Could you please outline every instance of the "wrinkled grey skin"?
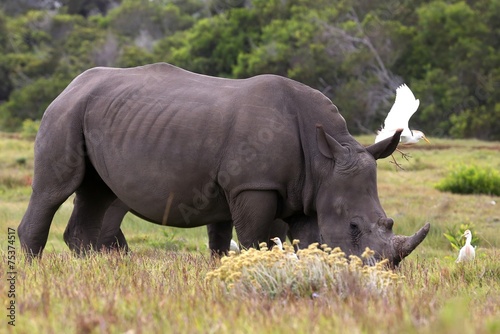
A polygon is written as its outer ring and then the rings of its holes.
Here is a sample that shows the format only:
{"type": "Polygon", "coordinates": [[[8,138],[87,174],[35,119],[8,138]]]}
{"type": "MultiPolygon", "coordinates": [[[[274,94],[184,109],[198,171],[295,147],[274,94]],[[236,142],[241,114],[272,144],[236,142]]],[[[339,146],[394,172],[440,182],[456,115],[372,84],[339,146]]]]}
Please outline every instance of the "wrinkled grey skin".
{"type": "MultiPolygon", "coordinates": [[[[64,237],[71,249],[80,252],[96,248],[105,212],[118,197],[133,213],[152,222],[177,227],[191,227],[232,222],[242,247],[250,247],[267,240],[275,218],[304,225],[317,225],[322,242],[339,247],[348,254],[361,254],[367,246],[375,250],[378,257],[386,257],[395,265],[425,238],[429,228],[428,224],[411,237],[395,236],[392,231],[393,220],[387,217],[378,200],[376,177],[376,159],[390,155],[399,143],[400,131],[390,138],[365,148],[349,134],[344,120],[330,100],[318,91],[289,79],[272,75],[263,75],[241,80],[222,79],[195,74],[167,64],[154,64],[130,69],[95,68],[82,73],[53,101],[44,114],[35,143],[35,165],[32,196],[18,231],[23,251],[32,256],[40,256],[46,243],[52,219],[56,210],[72,193],[76,192],[74,208],[64,237]]],[[[301,226],[297,230],[307,230],[308,226],[301,226]]]]}

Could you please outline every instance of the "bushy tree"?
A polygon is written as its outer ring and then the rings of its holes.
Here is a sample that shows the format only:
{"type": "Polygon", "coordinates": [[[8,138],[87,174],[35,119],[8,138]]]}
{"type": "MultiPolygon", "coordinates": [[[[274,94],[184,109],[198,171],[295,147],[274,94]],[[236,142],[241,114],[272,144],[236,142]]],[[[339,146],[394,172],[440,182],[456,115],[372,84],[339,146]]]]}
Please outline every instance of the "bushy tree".
{"type": "Polygon", "coordinates": [[[43,113],[50,103],[64,88],[70,82],[63,79],[53,78],[39,78],[24,87],[13,92],[8,102],[0,105],[0,120],[6,128],[11,128],[18,129],[22,125],[22,121],[26,119],[41,119],[43,113]]]}
{"type": "Polygon", "coordinates": [[[196,72],[210,75],[231,76],[239,54],[249,50],[252,44],[259,36],[259,27],[254,14],[250,11],[243,9],[237,8],[216,16],[198,20],[194,26],[190,29],[179,33],[158,43],[155,53],[159,59],[165,60],[174,64],[196,72]]]}
{"type": "Polygon", "coordinates": [[[108,18],[110,27],[118,34],[123,36],[135,38],[142,33],[147,33],[154,40],[158,39],[171,34],[179,30],[183,30],[191,26],[194,21],[193,17],[187,14],[182,13],[179,7],[169,2],[164,3],[159,1],[141,0],[124,0],[122,4],[109,12],[108,18]]]}

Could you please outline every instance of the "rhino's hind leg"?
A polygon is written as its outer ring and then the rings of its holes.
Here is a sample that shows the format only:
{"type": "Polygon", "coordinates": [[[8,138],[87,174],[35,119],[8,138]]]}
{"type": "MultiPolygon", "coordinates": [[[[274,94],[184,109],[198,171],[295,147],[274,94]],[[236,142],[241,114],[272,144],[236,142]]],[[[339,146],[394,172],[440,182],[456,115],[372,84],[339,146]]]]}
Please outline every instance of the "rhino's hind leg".
{"type": "Polygon", "coordinates": [[[124,235],[120,228],[122,222],[124,217],[129,210],[129,209],[120,199],[115,199],[106,211],[104,216],[100,234],[98,239],[97,246],[97,250],[115,251],[113,250],[128,252],[128,245],[124,235]]]}
{"type": "Polygon", "coordinates": [[[29,258],[36,256],[41,256],[47,241],[51,223],[54,215],[60,206],[70,195],[69,191],[65,193],[61,193],[56,197],[50,197],[44,192],[34,191],[31,196],[28,208],[18,228],[18,233],[22,249],[29,258]]]}
{"type": "Polygon", "coordinates": [[[35,145],[35,164],[32,188],[32,192],[27,210],[18,228],[18,233],[21,246],[26,255],[30,258],[34,256],[40,256],[46,244],[53,216],[62,203],[77,189],[82,181],[85,172],[84,153],[80,150],[73,150],[77,145],[80,139],[76,136],[65,136],[59,133],[52,135],[45,133],[43,121],[35,145]]]}
{"type": "Polygon", "coordinates": [[[214,223],[207,225],[207,229],[209,241],[209,248],[212,256],[218,256],[227,255],[229,249],[232,236],[232,231],[233,225],[232,221],[222,222],[214,223]]]}
{"type": "Polygon", "coordinates": [[[241,245],[245,248],[253,247],[257,248],[260,242],[269,242],[271,228],[276,215],[277,207],[277,193],[274,191],[265,191],[256,190],[242,192],[231,202],[231,212],[238,239],[241,245]]]}
{"type": "Polygon", "coordinates": [[[102,180],[92,166],[89,163],[86,168],[84,179],[76,191],[76,195],[74,203],[74,208],[68,224],[64,233],[64,239],[69,248],[79,254],[84,253],[90,250],[97,250],[97,244],[105,212],[116,198],[114,194],[102,180]]]}

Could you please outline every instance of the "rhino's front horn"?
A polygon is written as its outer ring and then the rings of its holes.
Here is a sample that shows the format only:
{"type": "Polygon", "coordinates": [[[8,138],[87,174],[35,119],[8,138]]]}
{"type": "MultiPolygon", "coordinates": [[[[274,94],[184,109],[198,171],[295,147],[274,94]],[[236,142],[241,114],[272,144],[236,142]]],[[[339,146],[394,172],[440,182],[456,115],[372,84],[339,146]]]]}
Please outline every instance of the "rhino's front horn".
{"type": "Polygon", "coordinates": [[[394,236],[393,240],[393,244],[395,252],[395,256],[393,260],[393,263],[395,266],[398,265],[401,260],[407,256],[424,240],[428,233],[430,229],[430,223],[426,223],[419,231],[412,236],[408,237],[409,236],[394,236]]]}

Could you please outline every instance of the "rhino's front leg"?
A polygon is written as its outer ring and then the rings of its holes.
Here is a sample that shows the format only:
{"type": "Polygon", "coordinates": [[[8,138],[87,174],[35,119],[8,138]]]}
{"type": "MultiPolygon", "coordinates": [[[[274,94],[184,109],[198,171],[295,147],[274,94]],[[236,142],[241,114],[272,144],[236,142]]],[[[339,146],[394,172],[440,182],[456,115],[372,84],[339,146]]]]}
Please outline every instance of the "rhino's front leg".
{"type": "Polygon", "coordinates": [[[291,240],[297,239],[301,242],[296,246],[299,248],[305,248],[309,245],[316,242],[321,243],[321,237],[317,221],[317,217],[313,217],[304,215],[298,215],[286,219],[289,227],[288,236],[291,240]]]}
{"type": "Polygon", "coordinates": [[[207,229],[209,241],[209,248],[212,256],[218,256],[227,255],[230,246],[230,242],[232,237],[232,231],[233,225],[232,221],[214,223],[207,225],[207,229]]]}
{"type": "Polygon", "coordinates": [[[277,193],[274,191],[265,191],[253,190],[251,191],[244,191],[239,194],[231,201],[230,206],[232,218],[240,244],[245,248],[253,247],[257,248],[260,242],[268,242],[271,229],[277,210],[277,193]]]}
{"type": "Polygon", "coordinates": [[[268,248],[271,249],[275,246],[274,242],[270,240],[271,238],[278,237],[284,242],[286,239],[289,229],[288,224],[284,221],[281,219],[277,219],[275,220],[274,220],[271,226],[269,235],[267,239],[268,244],[268,248]]]}

